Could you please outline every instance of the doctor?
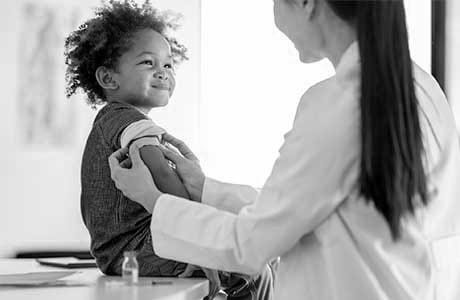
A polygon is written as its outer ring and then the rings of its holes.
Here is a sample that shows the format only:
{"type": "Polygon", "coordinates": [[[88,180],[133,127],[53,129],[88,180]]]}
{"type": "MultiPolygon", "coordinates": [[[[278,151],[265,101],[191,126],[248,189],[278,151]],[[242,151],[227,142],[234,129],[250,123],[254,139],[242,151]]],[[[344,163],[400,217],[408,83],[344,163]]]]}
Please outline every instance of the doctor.
{"type": "Polygon", "coordinates": [[[164,147],[162,153],[176,164],[178,173],[192,197],[200,203],[161,193],[155,186],[135,147],[129,149],[133,165],[131,169],[122,168],[119,160],[128,150],[123,148],[112,155],[109,161],[115,183],[129,198],[141,204],[153,214],[151,229],[155,253],[163,257],[215,269],[252,274],[258,272],[274,257],[282,256],[275,288],[276,299],[352,300],[359,299],[387,300],[410,299],[434,299],[435,273],[430,243],[442,236],[459,235],[460,159],[459,145],[452,113],[436,81],[410,60],[403,1],[274,0],[275,25],[294,43],[302,63],[314,62],[327,57],[334,66],[337,74],[307,90],[300,101],[292,129],[287,134],[271,173],[260,192],[248,186],[223,183],[204,176],[193,153],[180,141],[169,135],[163,137],[183,155],[164,147]]]}

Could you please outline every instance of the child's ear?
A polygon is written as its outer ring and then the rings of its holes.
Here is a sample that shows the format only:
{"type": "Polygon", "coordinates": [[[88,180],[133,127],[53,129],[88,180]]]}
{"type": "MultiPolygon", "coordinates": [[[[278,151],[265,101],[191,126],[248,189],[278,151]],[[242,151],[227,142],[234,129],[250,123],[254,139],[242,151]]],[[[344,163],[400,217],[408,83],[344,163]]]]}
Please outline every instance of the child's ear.
{"type": "Polygon", "coordinates": [[[101,67],[98,67],[95,73],[96,79],[98,83],[103,89],[112,90],[116,90],[118,87],[118,83],[115,79],[113,75],[113,70],[103,66],[99,66],[101,67]]]}

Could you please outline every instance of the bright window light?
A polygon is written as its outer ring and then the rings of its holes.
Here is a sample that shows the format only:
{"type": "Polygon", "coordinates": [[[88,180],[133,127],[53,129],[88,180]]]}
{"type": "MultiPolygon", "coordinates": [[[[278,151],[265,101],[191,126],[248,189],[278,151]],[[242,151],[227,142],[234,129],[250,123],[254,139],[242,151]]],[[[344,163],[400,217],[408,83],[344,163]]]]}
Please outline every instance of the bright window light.
{"type": "MultiPolygon", "coordinates": [[[[325,61],[307,65],[299,62],[297,52],[290,41],[281,34],[274,25],[273,16],[273,2],[265,0],[234,0],[232,1],[202,1],[202,25],[201,29],[202,69],[200,134],[202,143],[202,163],[208,175],[225,181],[243,183],[261,186],[269,174],[283,140],[283,134],[289,130],[293,121],[297,104],[303,93],[312,85],[334,74],[332,66],[329,62],[325,61]]],[[[407,4],[410,42],[413,58],[427,71],[430,67],[430,0],[408,0],[407,4]]]]}

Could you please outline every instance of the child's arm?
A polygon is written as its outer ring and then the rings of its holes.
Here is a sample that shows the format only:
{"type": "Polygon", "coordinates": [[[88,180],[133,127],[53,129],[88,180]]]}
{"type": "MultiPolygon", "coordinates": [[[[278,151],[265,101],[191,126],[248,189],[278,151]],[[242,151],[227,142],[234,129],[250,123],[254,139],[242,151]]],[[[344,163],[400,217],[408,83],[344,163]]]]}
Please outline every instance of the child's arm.
{"type": "Polygon", "coordinates": [[[159,190],[166,193],[185,198],[190,199],[190,197],[182,182],[179,177],[176,173],[170,166],[167,160],[161,150],[157,147],[153,145],[145,145],[140,148],[140,154],[142,159],[148,168],[159,190]]]}

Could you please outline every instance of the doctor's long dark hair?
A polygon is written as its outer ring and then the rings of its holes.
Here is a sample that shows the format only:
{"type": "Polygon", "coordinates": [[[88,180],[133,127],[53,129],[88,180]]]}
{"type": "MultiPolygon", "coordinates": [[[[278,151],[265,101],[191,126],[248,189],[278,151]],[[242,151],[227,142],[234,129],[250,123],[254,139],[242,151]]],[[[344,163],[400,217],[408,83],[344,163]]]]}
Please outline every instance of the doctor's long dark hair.
{"type": "Polygon", "coordinates": [[[389,225],[392,236],[396,241],[400,236],[400,222],[405,215],[414,213],[417,204],[422,203],[426,205],[428,201],[425,172],[422,161],[424,153],[417,101],[414,88],[412,64],[409,51],[408,38],[403,0],[382,0],[352,1],[326,0],[333,11],[341,18],[355,26],[357,32],[361,61],[361,131],[362,145],[360,183],[360,192],[368,201],[373,202],[376,208],[384,217],[389,225]]]}

